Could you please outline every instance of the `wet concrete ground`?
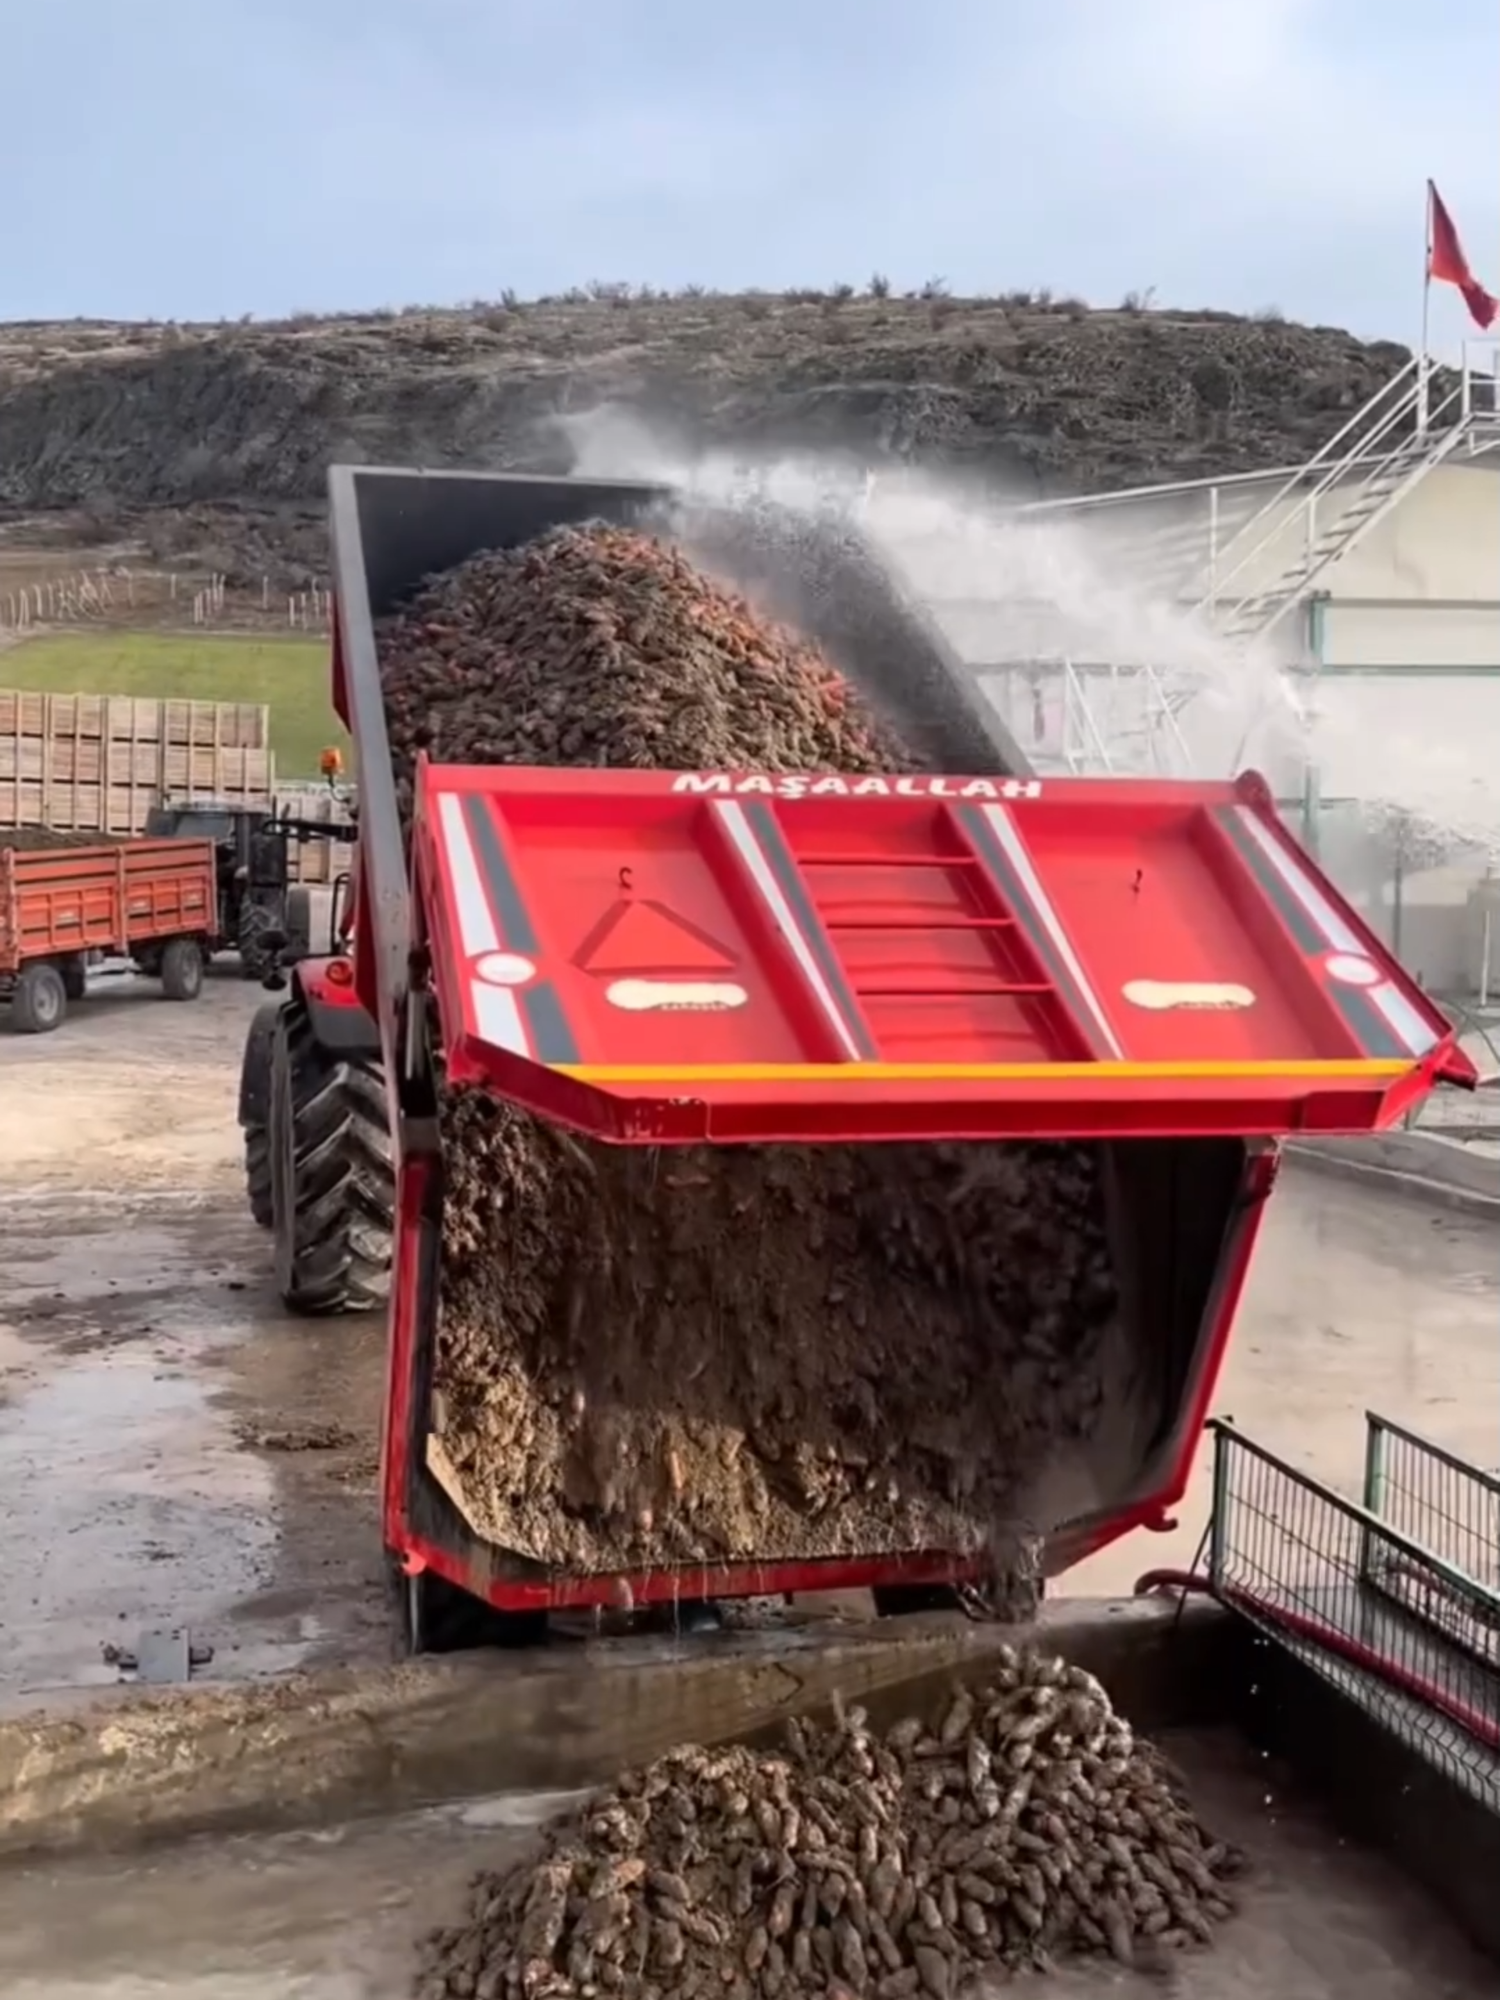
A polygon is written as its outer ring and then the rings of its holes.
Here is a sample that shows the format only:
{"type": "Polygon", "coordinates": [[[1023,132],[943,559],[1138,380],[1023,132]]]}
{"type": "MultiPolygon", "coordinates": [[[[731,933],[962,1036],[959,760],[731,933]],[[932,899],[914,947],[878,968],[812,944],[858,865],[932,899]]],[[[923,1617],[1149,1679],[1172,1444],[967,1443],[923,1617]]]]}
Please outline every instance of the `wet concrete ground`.
{"type": "Polygon", "coordinates": [[[374,1428],[379,1398],[380,1329],[352,1324],[311,1329],[268,1309],[264,1241],[246,1218],[211,1210],[48,1221],[35,1231],[14,1215],[6,1221],[0,1253],[0,1475],[12,1548],[24,1558],[0,1584],[0,1695],[111,1683],[119,1677],[101,1649],[133,1643],[142,1629],[181,1626],[214,1649],[212,1675],[238,1677],[321,1659],[362,1658],[386,1644],[376,1540],[374,1428]]]}
{"type": "MultiPolygon", "coordinates": [[[[369,1822],[320,1833],[192,1844],[149,1859],[0,1873],[0,1990],[11,2000],[403,2000],[411,1993],[416,1942],[427,1929],[462,1917],[466,1883],[477,1870],[500,1865],[519,1850],[530,1826],[560,1801],[513,1797],[386,1822],[369,1822]]],[[[1165,1990],[1207,2000],[1494,2000],[1497,1970],[1464,1947],[1430,1903],[1387,1864],[1342,1842],[1320,1815],[1287,1793],[1279,1773],[1252,1758],[1231,1738],[1181,1735],[1164,1739],[1211,1827],[1245,1848],[1251,1863],[1240,1912],[1209,1951],[1187,1955],[1169,1974],[1165,1990]]],[[[1164,1982],[1089,1961],[1018,1988],[1057,2000],[1143,2000],[1164,1990],[1164,1982]]]]}
{"type": "MultiPolygon", "coordinates": [[[[185,1624],[214,1650],[212,1674],[239,1676],[304,1661],[388,1657],[392,1631],[382,1584],[375,1486],[383,1336],[370,1322],[293,1322],[279,1312],[270,1287],[268,1245],[243,1212],[235,1105],[242,1034],[262,992],[233,978],[215,978],[195,1005],[163,1003],[152,985],[88,1001],[54,1037],[0,1035],[0,1474],[12,1558],[0,1580],[0,1700],[114,1680],[101,1649],[131,1643],[142,1628],[185,1624]]],[[[1367,1406],[1405,1422],[1486,1465],[1500,1460],[1500,1242],[1485,1224],[1289,1169],[1273,1201],[1218,1407],[1283,1456],[1345,1490],[1357,1489],[1367,1406]]],[[[1135,1536],[1074,1572],[1067,1587],[1104,1595],[1127,1590],[1143,1568],[1191,1562],[1207,1513],[1206,1463],[1170,1537],[1135,1536]]]]}
{"type": "Polygon", "coordinates": [[[357,1319],[314,1326],[282,1315],[268,1283],[268,1242],[242,1209],[235,1106],[240,1041],[261,989],[217,978],[197,1004],[161,1003],[151,986],[88,1001],[54,1037],[0,1037],[0,1481],[15,1561],[0,1580],[0,1699],[116,1682],[105,1647],[132,1647],[143,1629],[184,1626],[213,1649],[212,1676],[239,1677],[311,1661],[386,1657],[391,1641],[381,1578],[375,1488],[383,1329],[357,1319]]]}

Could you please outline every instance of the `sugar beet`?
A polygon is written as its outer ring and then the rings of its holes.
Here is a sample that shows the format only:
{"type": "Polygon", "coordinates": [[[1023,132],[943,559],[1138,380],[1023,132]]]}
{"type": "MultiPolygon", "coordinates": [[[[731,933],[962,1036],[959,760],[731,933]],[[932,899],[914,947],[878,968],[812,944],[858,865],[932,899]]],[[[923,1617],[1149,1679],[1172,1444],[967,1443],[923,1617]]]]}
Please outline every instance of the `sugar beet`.
{"type": "Polygon", "coordinates": [[[429,1937],[414,1988],[420,2000],[585,2000],[593,1994],[640,2000],[671,1993],[689,2000],[795,2000],[839,1992],[881,2000],[957,2000],[1011,1971],[1043,1969],[1079,1952],[1166,1974],[1178,1949],[1207,1941],[1234,1909],[1233,1879],[1243,1859],[1201,1827],[1176,1775],[1115,1711],[1095,1677],[1056,1658],[1002,1648],[991,1683],[876,1734],[859,1708],[839,1709],[831,1729],[793,1722],[783,1753],[684,1747],[625,1777],[542,1830],[533,1851],[501,1875],[483,1874],[473,1886],[468,1920],[429,1937]]]}

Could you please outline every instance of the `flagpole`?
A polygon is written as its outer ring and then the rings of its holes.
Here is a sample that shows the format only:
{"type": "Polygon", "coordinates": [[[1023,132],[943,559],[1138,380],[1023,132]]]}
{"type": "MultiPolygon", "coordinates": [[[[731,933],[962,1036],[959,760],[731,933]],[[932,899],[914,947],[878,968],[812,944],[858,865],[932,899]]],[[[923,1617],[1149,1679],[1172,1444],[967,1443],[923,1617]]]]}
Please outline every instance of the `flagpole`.
{"type": "Polygon", "coordinates": [[[1417,436],[1425,436],[1428,427],[1429,395],[1430,312],[1432,285],[1433,237],[1433,182],[1429,178],[1426,190],[1424,270],[1421,324],[1421,341],[1418,363],[1417,399],[1415,421],[1417,436]]]}

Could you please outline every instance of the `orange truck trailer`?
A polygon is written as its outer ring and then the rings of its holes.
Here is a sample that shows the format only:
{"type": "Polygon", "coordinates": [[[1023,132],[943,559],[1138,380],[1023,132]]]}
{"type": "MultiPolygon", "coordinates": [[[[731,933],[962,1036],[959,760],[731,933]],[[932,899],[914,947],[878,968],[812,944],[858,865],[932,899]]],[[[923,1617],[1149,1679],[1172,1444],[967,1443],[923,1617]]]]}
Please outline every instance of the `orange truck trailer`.
{"type": "Polygon", "coordinates": [[[45,832],[0,830],[0,999],[8,999],[11,1030],[33,1034],[53,1031],[65,1020],[69,1002],[86,996],[91,972],[109,963],[160,979],[164,998],[189,1001],[199,994],[216,911],[216,852],[211,841],[183,839],[102,839],[96,844],[69,844],[45,832]]]}

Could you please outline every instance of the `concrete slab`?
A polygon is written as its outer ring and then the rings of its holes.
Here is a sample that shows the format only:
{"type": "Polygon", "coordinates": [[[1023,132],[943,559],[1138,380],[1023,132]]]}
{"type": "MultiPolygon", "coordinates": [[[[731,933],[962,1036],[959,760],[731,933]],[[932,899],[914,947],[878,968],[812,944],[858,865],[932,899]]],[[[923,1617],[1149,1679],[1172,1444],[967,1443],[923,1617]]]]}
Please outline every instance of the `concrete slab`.
{"type": "MultiPolygon", "coordinates": [[[[1500,1398],[1500,1231],[1493,1223],[1324,1176],[1290,1160],[1284,1165],[1256,1254],[1215,1408],[1300,1469],[1356,1497],[1362,1477],[1365,1412],[1370,1408],[1415,1428],[1449,1450],[1487,1467],[1497,1463],[1500,1398]]],[[[1068,1591],[1120,1595],[1146,1568],[1192,1566],[1210,1510],[1208,1453],[1202,1453],[1171,1534],[1131,1536],[1067,1575],[1068,1591]]]]}
{"type": "Polygon", "coordinates": [[[1370,1185],[1374,1191],[1394,1194],[1481,1218],[1500,1219],[1500,1152],[1482,1138],[1466,1137],[1456,1130],[1403,1130],[1356,1139],[1330,1138],[1297,1142],[1288,1149],[1289,1158],[1303,1168],[1370,1185]]]}

